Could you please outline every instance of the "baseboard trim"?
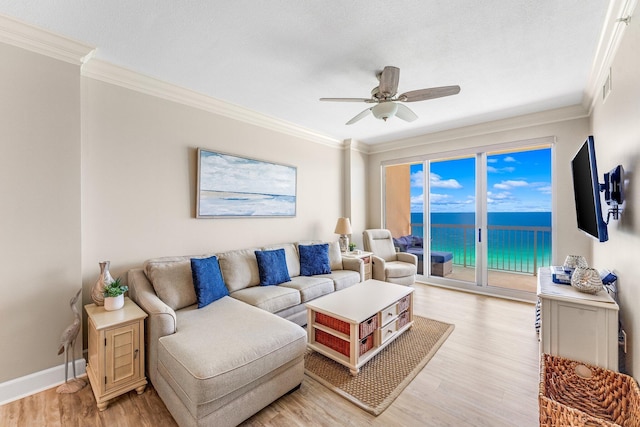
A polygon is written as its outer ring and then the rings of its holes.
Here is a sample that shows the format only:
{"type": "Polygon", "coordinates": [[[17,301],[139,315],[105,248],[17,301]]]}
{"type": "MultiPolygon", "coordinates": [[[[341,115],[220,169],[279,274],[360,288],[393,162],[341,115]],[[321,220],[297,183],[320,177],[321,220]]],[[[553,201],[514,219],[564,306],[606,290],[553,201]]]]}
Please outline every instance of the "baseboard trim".
{"type": "MultiPolygon", "coordinates": [[[[3,405],[64,383],[64,374],[65,366],[64,364],[1,383],[0,384],[0,405],[3,405]]],[[[85,358],[75,359],[76,376],[83,376],[86,372],[86,362],[85,358]]],[[[73,374],[72,366],[69,366],[68,378],[72,378],[73,374]]]]}

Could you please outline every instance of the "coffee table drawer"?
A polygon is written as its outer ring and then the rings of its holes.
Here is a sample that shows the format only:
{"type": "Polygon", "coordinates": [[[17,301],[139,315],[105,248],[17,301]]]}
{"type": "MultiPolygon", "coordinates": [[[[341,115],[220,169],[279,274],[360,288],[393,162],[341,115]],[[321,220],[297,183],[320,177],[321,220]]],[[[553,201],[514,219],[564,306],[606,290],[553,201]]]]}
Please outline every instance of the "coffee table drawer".
{"type": "MultiPolygon", "coordinates": [[[[315,330],[315,338],[317,343],[324,345],[342,354],[347,357],[350,357],[350,342],[330,334],[321,330],[315,330]]],[[[374,347],[374,335],[373,333],[368,336],[360,339],[358,347],[360,356],[374,347]]]]}
{"type": "Polygon", "coordinates": [[[316,342],[326,346],[348,357],[350,356],[350,342],[342,339],[338,337],[321,330],[315,330],[315,338],[316,342]]]}
{"type": "Polygon", "coordinates": [[[398,308],[398,303],[394,303],[394,304],[388,307],[387,307],[380,312],[380,324],[383,325],[389,322],[395,318],[399,313],[398,308]]]}
{"type": "MultiPolygon", "coordinates": [[[[350,336],[350,324],[348,323],[325,314],[316,312],[315,315],[315,322],[320,325],[322,325],[346,335],[346,336],[350,336]]],[[[373,333],[378,326],[378,317],[377,313],[359,324],[359,337],[362,338],[373,333]]]]}
{"type": "Polygon", "coordinates": [[[384,326],[379,329],[380,335],[380,342],[383,343],[395,335],[398,329],[397,322],[398,321],[393,321],[384,326]]]}

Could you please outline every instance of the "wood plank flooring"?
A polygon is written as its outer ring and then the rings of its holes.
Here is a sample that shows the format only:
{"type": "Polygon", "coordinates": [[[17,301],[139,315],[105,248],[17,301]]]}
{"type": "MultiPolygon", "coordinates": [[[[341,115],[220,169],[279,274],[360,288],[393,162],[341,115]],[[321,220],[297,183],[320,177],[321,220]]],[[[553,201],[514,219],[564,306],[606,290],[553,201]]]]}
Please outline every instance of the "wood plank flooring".
{"type": "MultiPolygon", "coordinates": [[[[538,391],[538,344],[534,326],[534,305],[424,285],[416,284],[414,308],[416,314],[455,324],[455,330],[428,364],[387,410],[377,417],[366,413],[316,382],[305,377],[299,390],[278,400],[243,423],[243,427],[292,426],[456,426],[526,427],[538,425],[537,395],[538,391]]],[[[37,426],[144,426],[177,426],[152,387],[148,386],[144,394],[139,396],[133,391],[114,400],[104,412],[98,412],[89,386],[74,395],[58,395],[51,389],[0,407],[0,425],[8,427],[37,426]]]]}

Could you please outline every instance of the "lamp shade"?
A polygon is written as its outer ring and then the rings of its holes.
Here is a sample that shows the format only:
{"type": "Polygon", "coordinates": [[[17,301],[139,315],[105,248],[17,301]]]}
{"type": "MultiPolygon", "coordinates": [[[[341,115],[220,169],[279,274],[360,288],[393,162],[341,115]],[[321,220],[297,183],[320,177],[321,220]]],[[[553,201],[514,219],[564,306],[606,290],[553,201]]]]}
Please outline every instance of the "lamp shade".
{"type": "Polygon", "coordinates": [[[343,217],[342,217],[338,219],[334,232],[337,234],[343,235],[347,235],[352,234],[352,230],[349,218],[343,217]]]}
{"type": "Polygon", "coordinates": [[[397,112],[398,108],[397,104],[393,102],[380,102],[371,109],[372,113],[376,118],[381,119],[385,121],[389,118],[395,116],[396,112],[397,112]]]}

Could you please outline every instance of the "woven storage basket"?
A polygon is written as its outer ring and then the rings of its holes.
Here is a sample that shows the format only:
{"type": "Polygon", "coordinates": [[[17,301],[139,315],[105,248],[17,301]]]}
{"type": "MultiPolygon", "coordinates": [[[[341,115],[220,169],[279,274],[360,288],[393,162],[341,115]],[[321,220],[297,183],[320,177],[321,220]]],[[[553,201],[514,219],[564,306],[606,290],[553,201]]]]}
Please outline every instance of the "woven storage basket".
{"type": "Polygon", "coordinates": [[[350,335],[350,323],[335,318],[322,313],[316,312],[315,315],[315,321],[320,324],[347,335],[350,335]]]}
{"type": "Polygon", "coordinates": [[[560,357],[543,354],[541,361],[539,398],[540,426],[556,427],[563,426],[640,427],[640,391],[636,382],[632,377],[609,370],[560,357]],[[576,367],[581,365],[589,369],[592,377],[585,378],[576,373],[576,367]]]}

